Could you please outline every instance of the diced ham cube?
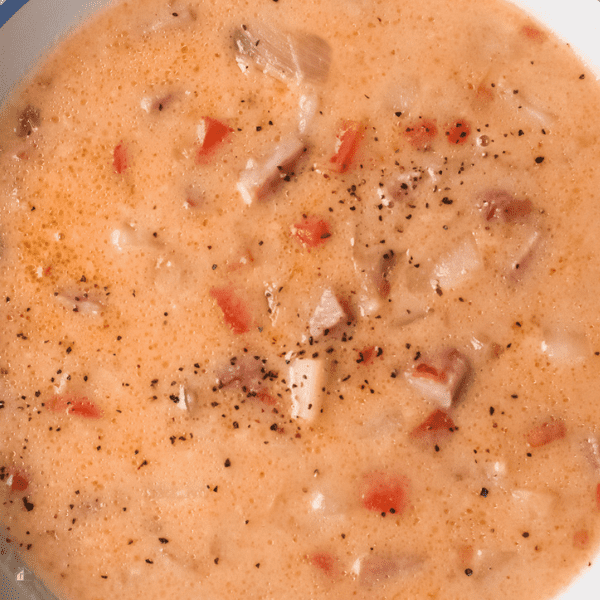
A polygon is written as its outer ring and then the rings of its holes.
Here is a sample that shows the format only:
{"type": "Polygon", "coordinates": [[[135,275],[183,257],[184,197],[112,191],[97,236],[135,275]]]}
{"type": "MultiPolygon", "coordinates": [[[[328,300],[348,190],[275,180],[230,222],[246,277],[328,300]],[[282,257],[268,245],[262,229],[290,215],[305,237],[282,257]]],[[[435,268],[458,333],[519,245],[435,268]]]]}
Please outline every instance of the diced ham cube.
{"type": "Polygon", "coordinates": [[[197,135],[199,147],[196,156],[196,162],[201,163],[206,162],[215,151],[229,135],[233,130],[231,127],[211,117],[203,117],[200,122],[197,128],[197,135]]]}
{"type": "Polygon", "coordinates": [[[486,222],[495,221],[506,223],[521,223],[526,222],[533,211],[533,205],[531,201],[527,199],[517,199],[508,192],[504,190],[489,190],[483,193],[480,205],[484,218],[486,222]]]}
{"type": "Polygon", "coordinates": [[[214,298],[222,312],[226,323],[232,330],[234,334],[241,334],[250,331],[252,318],[246,302],[237,294],[231,286],[213,287],[210,291],[210,296],[214,298]]]}
{"type": "Polygon", "coordinates": [[[240,178],[237,184],[237,188],[241,195],[244,202],[249,205],[256,201],[264,199],[275,192],[283,180],[289,180],[303,155],[307,150],[306,146],[297,136],[290,136],[279,143],[275,148],[270,157],[261,163],[251,159],[248,163],[245,170],[240,174],[240,178]]]}
{"type": "Polygon", "coordinates": [[[364,508],[370,511],[381,513],[400,514],[409,507],[409,481],[405,476],[392,475],[379,471],[375,471],[364,476],[361,488],[361,502],[364,508]]]}
{"type": "Polygon", "coordinates": [[[294,224],[291,229],[291,234],[304,246],[309,249],[313,249],[325,244],[331,236],[331,229],[328,221],[319,218],[315,216],[309,216],[304,218],[301,222],[294,224]]]}
{"type": "Polygon", "coordinates": [[[321,360],[317,359],[311,359],[297,358],[290,363],[289,370],[289,385],[291,392],[291,417],[303,419],[309,422],[314,420],[321,411],[323,390],[325,379],[324,366],[321,360]]]}
{"type": "Polygon", "coordinates": [[[354,121],[348,121],[341,124],[336,137],[335,153],[330,159],[331,169],[336,172],[341,173],[345,173],[352,165],[355,159],[365,132],[365,127],[362,123],[354,121]]]}
{"type": "Polygon", "coordinates": [[[449,409],[462,392],[466,384],[471,369],[469,359],[455,348],[449,348],[430,356],[420,356],[405,373],[406,380],[424,395],[427,399],[436,403],[443,409],[449,409]]]}
{"type": "Polygon", "coordinates": [[[346,312],[337,298],[331,289],[327,288],[323,293],[319,302],[309,322],[309,333],[313,338],[317,338],[327,333],[347,319],[346,312]]]}
{"type": "Polygon", "coordinates": [[[550,418],[541,424],[531,429],[526,435],[527,443],[532,447],[540,447],[564,438],[566,437],[567,429],[565,423],[560,419],[550,418]]]}
{"type": "Polygon", "coordinates": [[[228,365],[217,372],[217,376],[220,388],[239,388],[248,392],[256,392],[261,389],[262,385],[263,375],[265,371],[263,363],[260,357],[256,358],[246,353],[231,359],[228,365]]]}
{"type": "Polygon", "coordinates": [[[582,441],[582,453],[595,474],[600,475],[600,443],[597,437],[590,434],[582,441]]]}
{"type": "Polygon", "coordinates": [[[395,203],[408,203],[414,195],[414,191],[417,187],[419,182],[423,179],[423,173],[416,170],[411,170],[392,177],[384,186],[379,188],[378,194],[384,206],[393,207],[395,203]]]}
{"type": "Polygon", "coordinates": [[[396,265],[397,261],[396,255],[392,249],[389,249],[384,252],[379,259],[378,263],[373,272],[373,280],[378,293],[382,298],[386,298],[389,296],[391,287],[390,286],[389,278],[392,271],[396,265]]]}
{"type": "Polygon", "coordinates": [[[260,24],[243,25],[234,32],[234,41],[238,55],[238,62],[245,72],[251,62],[266,73],[289,84],[314,83],[324,83],[328,76],[331,59],[331,48],[327,41],[317,35],[298,32],[283,31],[260,24]]]}
{"type": "Polygon", "coordinates": [[[415,439],[436,442],[446,437],[455,431],[455,425],[452,419],[445,410],[436,409],[419,425],[410,432],[410,437],[415,439]]]}

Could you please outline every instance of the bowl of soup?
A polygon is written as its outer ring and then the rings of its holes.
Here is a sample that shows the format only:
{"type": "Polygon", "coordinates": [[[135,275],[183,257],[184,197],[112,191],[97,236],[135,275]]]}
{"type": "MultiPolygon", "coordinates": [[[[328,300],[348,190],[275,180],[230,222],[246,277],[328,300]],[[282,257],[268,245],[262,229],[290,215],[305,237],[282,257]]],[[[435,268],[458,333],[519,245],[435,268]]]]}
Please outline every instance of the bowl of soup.
{"type": "Polygon", "coordinates": [[[600,580],[596,561],[600,520],[600,411],[595,400],[600,345],[598,299],[597,117],[600,101],[595,5],[548,6],[543,2],[420,2],[351,0],[339,6],[277,0],[250,6],[243,2],[62,3],[56,8],[31,0],[1,28],[0,149],[2,336],[0,355],[0,426],[5,434],[0,459],[3,578],[23,598],[34,590],[80,600],[118,594],[124,598],[351,597],[591,599],[600,580]]]}

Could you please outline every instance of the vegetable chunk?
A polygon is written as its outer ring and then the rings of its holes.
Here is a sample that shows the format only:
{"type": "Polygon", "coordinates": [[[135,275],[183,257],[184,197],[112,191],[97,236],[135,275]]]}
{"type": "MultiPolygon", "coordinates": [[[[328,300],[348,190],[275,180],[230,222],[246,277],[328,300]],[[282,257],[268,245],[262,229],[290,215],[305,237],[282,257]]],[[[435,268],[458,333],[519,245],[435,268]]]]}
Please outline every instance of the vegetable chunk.
{"type": "Polygon", "coordinates": [[[460,395],[464,388],[471,370],[470,363],[466,356],[454,348],[449,348],[430,356],[420,356],[414,363],[410,369],[405,372],[405,377],[410,384],[424,395],[427,399],[436,403],[443,409],[449,409],[460,395]]]}

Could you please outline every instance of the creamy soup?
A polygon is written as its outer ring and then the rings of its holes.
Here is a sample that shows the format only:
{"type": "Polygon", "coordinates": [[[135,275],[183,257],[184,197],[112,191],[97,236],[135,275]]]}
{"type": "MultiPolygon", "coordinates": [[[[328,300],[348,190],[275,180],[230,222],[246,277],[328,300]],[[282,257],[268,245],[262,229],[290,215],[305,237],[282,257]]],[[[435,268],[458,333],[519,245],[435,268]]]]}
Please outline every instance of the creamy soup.
{"type": "Polygon", "coordinates": [[[282,0],[170,3],[142,0],[119,3],[63,43],[5,108],[0,121],[1,259],[0,516],[11,542],[58,593],[72,600],[182,598],[224,599],[397,598],[452,600],[549,598],[592,560],[598,545],[600,513],[600,411],[596,399],[600,378],[600,208],[597,201],[600,91],[594,78],[560,41],[519,12],[494,0],[348,1],[343,4],[282,0]]]}

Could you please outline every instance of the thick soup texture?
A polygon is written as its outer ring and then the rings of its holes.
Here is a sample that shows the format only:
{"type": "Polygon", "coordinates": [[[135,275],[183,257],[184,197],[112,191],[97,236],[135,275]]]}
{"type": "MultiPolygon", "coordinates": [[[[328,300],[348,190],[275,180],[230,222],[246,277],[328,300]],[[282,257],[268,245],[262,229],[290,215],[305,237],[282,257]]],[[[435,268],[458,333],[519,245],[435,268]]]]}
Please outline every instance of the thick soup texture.
{"type": "Polygon", "coordinates": [[[297,0],[171,2],[120,2],[64,42],[4,108],[0,124],[1,259],[0,514],[10,540],[57,591],[68,599],[385,599],[548,599],[594,558],[600,526],[600,293],[599,122],[600,92],[594,78],[561,42],[517,10],[491,0],[347,1],[343,4],[297,0]]]}

